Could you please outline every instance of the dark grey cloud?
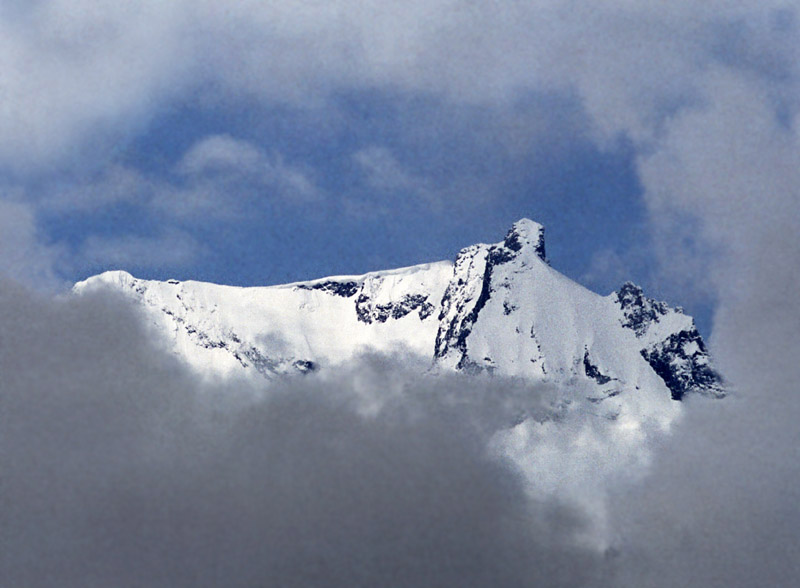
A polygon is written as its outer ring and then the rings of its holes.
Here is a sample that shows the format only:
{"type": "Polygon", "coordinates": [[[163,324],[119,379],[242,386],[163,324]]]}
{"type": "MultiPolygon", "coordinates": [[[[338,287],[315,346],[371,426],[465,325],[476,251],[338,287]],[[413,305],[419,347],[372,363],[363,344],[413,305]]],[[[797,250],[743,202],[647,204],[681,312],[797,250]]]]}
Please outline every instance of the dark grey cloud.
{"type": "MultiPolygon", "coordinates": [[[[584,585],[597,578],[601,557],[576,545],[575,536],[586,526],[581,512],[552,500],[530,498],[518,473],[507,461],[487,451],[487,438],[508,415],[508,395],[522,394],[522,384],[509,382],[490,390],[466,380],[425,379],[384,358],[366,358],[360,367],[325,378],[309,378],[273,388],[268,395],[245,383],[203,383],[183,369],[129,306],[113,297],[92,296],[55,300],[40,298],[8,281],[0,283],[0,418],[2,422],[0,514],[0,575],[9,586],[461,586],[584,585]],[[385,399],[377,407],[363,399],[370,395],[385,399]]],[[[528,389],[530,412],[542,409],[535,392],[528,389]]]]}
{"type": "MultiPolygon", "coordinates": [[[[736,259],[720,255],[715,283],[721,296],[715,323],[716,358],[732,385],[732,397],[720,402],[688,401],[685,420],[666,438],[649,438],[656,455],[646,472],[624,472],[625,486],[606,488],[613,558],[578,545],[591,525],[586,513],[552,499],[536,498],[511,464],[487,450],[492,435],[522,411],[542,416],[553,391],[526,388],[521,382],[439,378],[434,382],[407,368],[408,362],[370,356],[343,372],[281,384],[267,394],[245,383],[204,383],[183,369],[130,307],[112,297],[47,300],[7,281],[0,288],[0,396],[2,500],[0,571],[11,585],[78,586],[394,585],[793,586],[800,577],[798,427],[800,408],[798,363],[796,242],[783,231],[772,234],[774,207],[791,207],[791,193],[780,203],[747,209],[750,247],[736,259]]],[[[722,198],[705,202],[711,212],[728,205],[722,198]]],[[[743,236],[731,232],[739,252],[743,236]]]]}
{"type": "Polygon", "coordinates": [[[689,401],[685,421],[676,427],[670,439],[656,450],[653,466],[641,485],[614,496],[611,502],[612,518],[618,531],[620,586],[695,586],[700,587],[795,586],[800,580],[800,428],[800,370],[796,358],[799,341],[800,307],[797,294],[797,257],[790,249],[771,251],[772,260],[758,271],[751,266],[742,267],[740,277],[747,285],[739,291],[737,300],[727,291],[714,323],[718,359],[733,388],[733,395],[722,402],[689,401]]]}
{"type": "Polygon", "coordinates": [[[631,586],[641,586],[644,578],[662,578],[656,586],[794,586],[800,582],[800,452],[800,365],[795,357],[800,344],[800,240],[799,144],[795,128],[785,126],[766,92],[728,76],[709,77],[708,84],[717,88],[714,103],[674,121],[661,151],[642,163],[643,175],[656,229],[660,230],[669,276],[682,276],[690,288],[700,280],[716,299],[711,350],[732,388],[732,397],[720,403],[689,402],[686,421],[676,428],[671,441],[659,450],[651,475],[640,488],[617,503],[617,520],[631,557],[622,565],[631,586]],[[698,252],[693,263],[683,263],[692,247],[698,252]],[[679,236],[689,233],[691,237],[688,250],[679,236]]]}
{"type": "Polygon", "coordinates": [[[613,518],[620,535],[618,539],[617,586],[670,586],[704,587],[795,586],[800,578],[800,509],[800,469],[797,458],[799,406],[795,400],[787,398],[777,404],[759,397],[748,400],[730,399],[722,403],[693,402],[687,419],[657,454],[652,470],[641,485],[613,497],[613,518]]]}

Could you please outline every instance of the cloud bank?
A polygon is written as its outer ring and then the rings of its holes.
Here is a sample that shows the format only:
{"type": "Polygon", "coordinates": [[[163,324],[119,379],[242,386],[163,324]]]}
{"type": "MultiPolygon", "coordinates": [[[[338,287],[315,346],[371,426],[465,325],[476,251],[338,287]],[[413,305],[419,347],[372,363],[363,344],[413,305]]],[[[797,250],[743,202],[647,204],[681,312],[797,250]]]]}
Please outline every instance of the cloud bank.
{"type": "MultiPolygon", "coordinates": [[[[587,523],[582,512],[553,498],[531,497],[513,464],[488,450],[488,437],[507,415],[500,396],[464,381],[433,383],[379,357],[326,380],[304,379],[272,389],[267,396],[250,385],[201,383],[157,345],[136,313],[114,296],[48,301],[5,281],[0,292],[3,445],[0,460],[3,473],[0,572],[9,585],[64,586],[371,586],[387,582],[399,586],[461,585],[465,586],[580,585],[597,575],[603,558],[575,540],[587,523]],[[381,399],[379,405],[365,401],[366,396],[381,399]]],[[[528,406],[537,409],[536,391],[528,390],[528,406]]]]}
{"type": "Polygon", "coordinates": [[[662,151],[643,159],[643,175],[665,256],[671,257],[666,273],[710,289],[717,301],[712,342],[718,365],[733,387],[733,398],[706,407],[700,401],[687,406],[687,419],[660,452],[650,476],[635,497],[627,496],[617,504],[622,526],[630,525],[629,545],[636,555],[621,566],[633,586],[652,576],[664,578],[659,585],[708,586],[794,585],[800,575],[799,496],[800,474],[797,457],[800,370],[794,357],[800,343],[800,304],[798,300],[800,249],[800,196],[797,172],[800,159],[795,124],[777,118],[764,93],[727,76],[708,80],[718,94],[714,105],[673,121],[662,151]],[[683,262],[694,254],[694,263],[683,262]]]}
{"type": "MultiPolygon", "coordinates": [[[[791,3],[783,2],[670,2],[559,2],[547,0],[509,3],[502,8],[460,1],[408,2],[396,7],[372,0],[299,3],[289,6],[251,2],[222,7],[213,2],[140,2],[136,6],[52,0],[25,5],[12,3],[2,13],[6,108],[2,117],[2,154],[7,161],[47,161],[82,139],[96,141],[98,134],[126,132],[154,111],[154,106],[198,90],[210,96],[250,96],[267,101],[313,103],[342,88],[390,86],[416,92],[442,93],[457,101],[497,103],[528,89],[576,90],[602,133],[626,132],[637,140],[652,139],[677,109],[714,100],[706,81],[716,71],[732,71],[751,82],[780,87],[796,75],[796,16],[791,3]]],[[[775,97],[791,100],[785,89],[775,97]]]]}

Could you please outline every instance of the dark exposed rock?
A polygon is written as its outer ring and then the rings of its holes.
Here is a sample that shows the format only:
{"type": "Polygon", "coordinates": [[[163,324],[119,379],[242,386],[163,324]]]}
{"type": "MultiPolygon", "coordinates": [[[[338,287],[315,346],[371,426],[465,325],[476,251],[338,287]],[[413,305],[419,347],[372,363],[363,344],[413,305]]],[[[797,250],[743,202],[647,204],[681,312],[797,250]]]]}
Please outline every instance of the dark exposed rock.
{"type": "MultiPolygon", "coordinates": [[[[467,356],[467,340],[478,318],[479,314],[494,292],[491,282],[493,272],[496,267],[514,259],[522,248],[518,235],[512,228],[503,244],[490,247],[486,254],[486,261],[481,286],[481,290],[471,310],[459,322],[460,311],[443,332],[441,325],[436,337],[434,356],[438,358],[444,357],[450,348],[455,348],[460,352],[461,357],[456,367],[463,370],[468,368],[474,372],[475,365],[467,356]]],[[[443,298],[441,306],[440,320],[445,318],[447,310],[452,302],[453,293],[449,287],[443,298]]],[[[461,254],[473,254],[468,249],[461,254]]],[[[508,315],[511,311],[508,307],[504,307],[508,315]]]]}
{"type": "Polygon", "coordinates": [[[619,390],[613,390],[600,397],[587,397],[588,401],[594,404],[598,404],[602,402],[607,399],[615,397],[620,395],[621,391],[619,390]]]}
{"type": "MultiPolygon", "coordinates": [[[[508,232],[503,243],[504,247],[514,252],[518,252],[524,247],[523,238],[520,232],[526,226],[519,223],[515,223],[508,232]]],[[[536,236],[536,242],[531,244],[539,258],[546,262],[546,256],[544,232],[544,227],[538,224],[532,223],[538,232],[536,236]]]]}
{"type": "Polygon", "coordinates": [[[504,301],[503,306],[503,312],[505,316],[509,315],[516,310],[517,310],[517,306],[509,303],[508,301],[504,301]]]}
{"type": "MultiPolygon", "coordinates": [[[[487,254],[487,259],[482,280],[480,293],[471,310],[459,321],[462,312],[457,313],[456,318],[447,325],[447,329],[443,330],[441,325],[437,335],[434,355],[438,358],[444,357],[450,348],[455,348],[460,352],[461,357],[457,365],[458,369],[472,371],[472,362],[468,360],[467,353],[466,341],[475,323],[480,312],[491,296],[491,289],[490,282],[493,265],[490,261],[491,249],[487,254]]],[[[453,292],[448,288],[442,301],[442,313],[439,320],[444,319],[446,311],[452,303],[453,292]]]]}
{"type": "Polygon", "coordinates": [[[227,349],[228,345],[225,341],[211,339],[205,332],[199,331],[194,327],[190,326],[185,329],[189,335],[193,335],[199,346],[209,349],[227,349]]]}
{"type": "Polygon", "coordinates": [[[688,393],[695,392],[716,397],[724,396],[721,376],[709,365],[709,357],[704,342],[695,328],[672,334],[668,339],[649,349],[642,350],[641,354],[670,389],[673,400],[680,400],[688,393]]]}
{"type": "Polygon", "coordinates": [[[251,366],[262,375],[270,378],[274,376],[287,373],[287,369],[289,366],[298,372],[304,374],[316,371],[319,368],[315,362],[308,360],[295,360],[284,358],[273,358],[266,356],[257,348],[253,346],[249,346],[232,352],[234,357],[238,360],[243,367],[247,367],[251,366]]]}
{"type": "Polygon", "coordinates": [[[250,347],[241,352],[244,356],[252,365],[257,371],[263,375],[268,375],[275,374],[280,363],[262,354],[261,351],[254,347],[250,347]]]}
{"type": "Polygon", "coordinates": [[[584,354],[583,361],[584,369],[586,376],[593,379],[602,385],[610,382],[612,378],[600,372],[597,366],[592,363],[589,357],[588,348],[584,354]]]}
{"type": "Polygon", "coordinates": [[[421,294],[408,294],[399,300],[383,304],[373,304],[369,296],[363,293],[357,297],[355,304],[357,316],[359,321],[369,324],[376,322],[384,323],[390,318],[397,320],[404,317],[417,309],[421,320],[428,319],[435,309],[434,305],[428,302],[428,296],[421,294]]]}
{"type": "Polygon", "coordinates": [[[334,295],[347,298],[355,295],[359,289],[359,285],[357,282],[349,281],[346,282],[330,281],[313,284],[303,284],[296,286],[300,289],[309,290],[319,290],[334,295]]]}
{"type": "Polygon", "coordinates": [[[292,364],[296,369],[302,373],[307,373],[312,372],[317,370],[317,365],[315,362],[308,360],[296,360],[292,364]]]}
{"type": "MultiPolygon", "coordinates": [[[[666,340],[654,343],[641,350],[642,355],[668,387],[674,400],[680,400],[688,393],[695,392],[715,397],[724,397],[722,377],[710,367],[710,358],[703,340],[696,328],[692,327],[670,335],[666,340]]],[[[617,301],[624,314],[622,326],[633,330],[638,338],[643,338],[653,323],[658,323],[662,317],[671,312],[683,313],[681,309],[672,310],[667,304],[644,296],[641,288],[633,283],[627,282],[617,293],[617,301]]]]}
{"type": "Polygon", "coordinates": [[[641,288],[631,282],[626,282],[617,293],[617,299],[626,319],[621,323],[624,327],[632,329],[639,338],[645,333],[653,322],[657,322],[669,311],[669,307],[664,303],[644,296],[641,288]]]}

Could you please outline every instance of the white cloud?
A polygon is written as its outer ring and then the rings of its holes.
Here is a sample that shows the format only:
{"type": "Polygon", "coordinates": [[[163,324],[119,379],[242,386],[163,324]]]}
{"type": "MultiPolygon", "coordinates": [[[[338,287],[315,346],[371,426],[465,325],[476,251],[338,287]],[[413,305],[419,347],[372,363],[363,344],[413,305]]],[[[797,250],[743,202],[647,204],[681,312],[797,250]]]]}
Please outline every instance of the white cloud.
{"type": "Polygon", "coordinates": [[[800,261],[800,249],[796,237],[800,230],[800,142],[794,118],[788,126],[779,119],[767,91],[738,76],[726,72],[708,76],[707,94],[714,97],[704,108],[685,113],[672,122],[659,150],[641,159],[640,167],[646,198],[656,227],[668,227],[670,232],[662,234],[661,244],[666,268],[674,274],[681,273],[690,277],[705,276],[719,298],[722,307],[739,304],[769,284],[767,291],[789,295],[789,285],[797,273],[788,269],[800,261]],[[689,218],[694,239],[700,242],[694,264],[685,265],[680,233],[676,221],[689,218]]]}
{"type": "Polygon", "coordinates": [[[453,100],[497,105],[529,90],[563,90],[577,92],[603,137],[625,132],[639,140],[651,140],[675,108],[704,98],[702,84],[708,65],[733,52],[725,47],[725,26],[746,23],[740,60],[757,70],[777,63],[770,53],[777,45],[789,64],[796,62],[796,36],[786,2],[660,1],[569,2],[550,0],[485,4],[453,0],[413,1],[394,5],[375,0],[289,3],[243,2],[223,5],[209,0],[135,3],[48,0],[14,13],[6,12],[0,21],[4,108],[0,115],[0,157],[6,165],[23,169],[73,157],[77,148],[95,148],[102,137],[119,137],[138,128],[163,105],[199,91],[227,98],[238,96],[267,102],[320,103],[329,92],[342,89],[384,87],[440,94],[453,100]]]}
{"type": "Polygon", "coordinates": [[[201,140],[191,147],[183,156],[177,167],[179,173],[189,176],[212,173],[260,174],[264,171],[264,155],[262,151],[253,145],[246,142],[237,140],[227,135],[214,135],[201,140]]]}
{"type": "Polygon", "coordinates": [[[0,16],[0,68],[3,72],[0,118],[0,160],[3,166],[18,170],[37,170],[54,162],[69,162],[81,151],[97,158],[110,144],[143,125],[151,115],[153,107],[166,98],[183,92],[191,79],[192,53],[181,32],[184,10],[178,5],[150,1],[131,3],[50,0],[34,3],[13,13],[7,12],[0,16]]]}

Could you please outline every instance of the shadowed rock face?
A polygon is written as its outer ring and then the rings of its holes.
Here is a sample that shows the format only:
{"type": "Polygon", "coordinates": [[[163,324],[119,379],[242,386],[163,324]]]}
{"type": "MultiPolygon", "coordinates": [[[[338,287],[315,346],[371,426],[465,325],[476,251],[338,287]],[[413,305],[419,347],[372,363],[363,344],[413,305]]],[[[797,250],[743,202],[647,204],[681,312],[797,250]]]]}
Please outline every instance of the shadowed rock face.
{"type": "Polygon", "coordinates": [[[709,365],[709,358],[704,343],[696,329],[691,329],[672,334],[668,339],[649,349],[642,350],[642,355],[664,381],[671,392],[673,400],[680,400],[688,393],[695,392],[718,397],[724,397],[723,382],[721,376],[709,365]]]}
{"type": "Polygon", "coordinates": [[[544,227],[524,218],[514,224],[500,243],[471,245],[461,251],[454,262],[441,262],[356,276],[331,277],[308,282],[260,288],[236,288],[193,282],[139,280],[124,272],[108,272],[76,285],[77,292],[98,287],[120,289],[145,308],[154,322],[175,341],[175,350],[200,371],[232,374],[240,370],[269,379],[302,374],[343,363],[367,349],[396,354],[398,348],[429,359],[435,367],[471,373],[483,372],[570,386],[611,415],[618,415],[627,398],[649,394],[677,401],[692,392],[723,396],[721,378],[711,367],[706,347],[690,318],[683,311],[646,297],[638,286],[628,282],[617,292],[605,298],[589,291],[551,268],[545,254],[544,227]]]}
{"type": "Polygon", "coordinates": [[[723,379],[711,366],[711,360],[704,342],[692,321],[686,328],[670,333],[664,338],[647,336],[653,331],[657,330],[658,324],[671,313],[683,314],[681,309],[673,310],[665,303],[644,296],[641,287],[627,281],[616,294],[616,299],[624,315],[622,326],[634,331],[638,338],[647,344],[641,350],[642,355],[668,387],[674,400],[680,400],[688,393],[694,392],[716,397],[724,397],[723,379]]]}
{"type": "Polygon", "coordinates": [[[359,285],[355,282],[348,281],[340,282],[331,280],[310,285],[304,284],[297,286],[300,288],[310,290],[317,290],[327,292],[334,295],[344,297],[346,298],[354,296],[359,290],[359,285]]]}
{"type": "Polygon", "coordinates": [[[382,323],[390,319],[401,319],[417,309],[421,321],[427,319],[433,312],[434,306],[428,302],[428,296],[421,294],[406,294],[399,300],[382,304],[373,302],[368,295],[361,294],[356,301],[356,312],[359,321],[369,324],[376,321],[382,323]]]}
{"type": "MultiPolygon", "coordinates": [[[[531,253],[545,263],[544,227],[525,218],[514,224],[507,234],[503,242],[493,246],[476,246],[462,250],[455,263],[455,274],[465,271],[465,265],[476,268],[483,267],[483,273],[480,283],[480,291],[471,308],[467,309],[467,305],[472,299],[463,295],[464,285],[469,281],[469,277],[459,279],[451,283],[442,299],[439,320],[443,321],[437,334],[434,350],[434,357],[443,358],[452,350],[456,350],[461,356],[456,365],[457,369],[479,369],[476,363],[470,359],[467,348],[467,340],[480,313],[495,291],[492,281],[493,273],[496,267],[510,262],[518,257],[524,251],[531,253]],[[447,316],[453,313],[455,306],[455,318],[447,321],[447,316]]],[[[513,306],[506,302],[504,306],[504,314],[511,314],[513,306]]]]}

